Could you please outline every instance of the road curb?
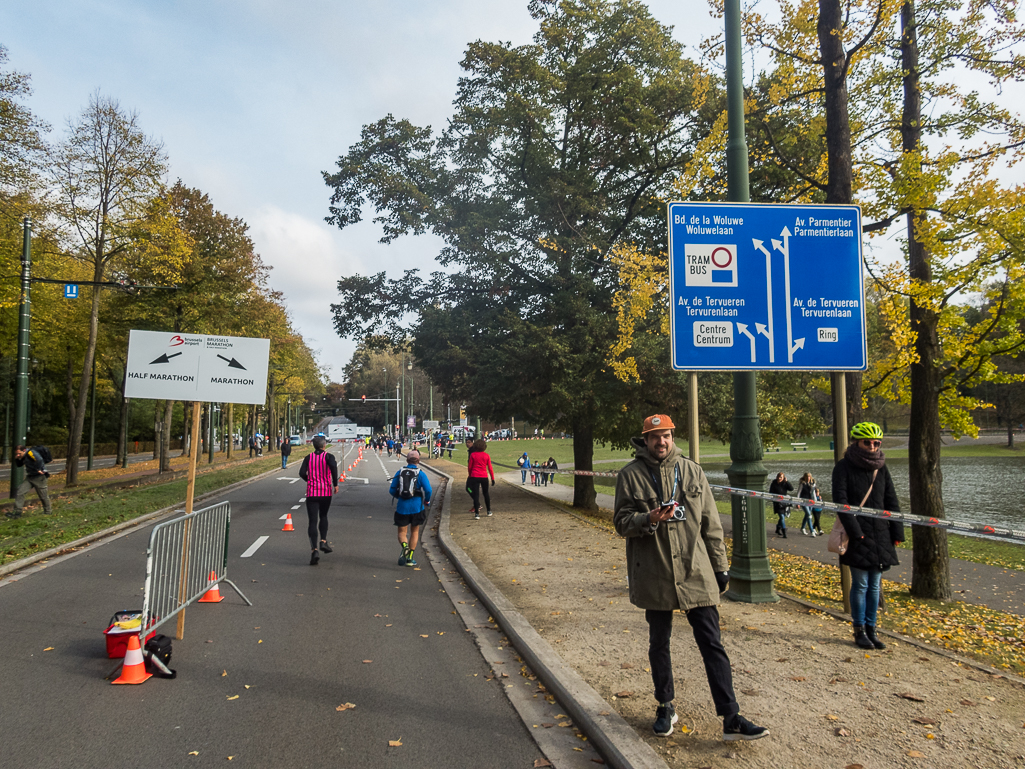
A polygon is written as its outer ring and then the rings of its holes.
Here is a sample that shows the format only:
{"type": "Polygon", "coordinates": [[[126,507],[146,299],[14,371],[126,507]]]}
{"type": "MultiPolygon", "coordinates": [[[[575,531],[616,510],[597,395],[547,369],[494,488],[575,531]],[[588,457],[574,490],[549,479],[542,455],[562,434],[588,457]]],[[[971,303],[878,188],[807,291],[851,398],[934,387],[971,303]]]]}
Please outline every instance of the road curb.
{"type": "MultiPolygon", "coordinates": [[[[84,537],[10,563],[0,567],[0,579],[40,562],[57,556],[70,554],[69,552],[120,534],[128,530],[174,513],[185,503],[183,501],[88,535],[84,537]]],[[[261,474],[206,493],[194,499],[194,504],[227,493],[272,474],[281,471],[280,465],[261,474]]]]}
{"type": "MultiPolygon", "coordinates": [[[[438,538],[444,552],[459,571],[467,585],[481,600],[527,664],[568,713],[577,727],[585,734],[609,765],[618,769],[666,769],[667,765],[637,733],[576,671],[571,668],[537,632],[508,599],[493,584],[454,541],[449,531],[449,501],[452,496],[447,494],[439,514],[438,538]]],[[[454,486],[454,479],[439,469],[423,465],[445,478],[454,486]]]]}

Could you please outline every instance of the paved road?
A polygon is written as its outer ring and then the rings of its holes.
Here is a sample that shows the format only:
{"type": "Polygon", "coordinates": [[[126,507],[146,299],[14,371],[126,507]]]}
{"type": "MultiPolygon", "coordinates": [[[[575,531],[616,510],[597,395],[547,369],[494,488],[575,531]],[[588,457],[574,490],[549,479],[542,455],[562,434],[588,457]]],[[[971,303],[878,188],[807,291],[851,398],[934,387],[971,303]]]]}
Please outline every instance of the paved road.
{"type": "Polygon", "coordinates": [[[7,767],[221,766],[233,755],[232,767],[529,767],[542,755],[476,647],[432,569],[400,568],[385,483],[401,463],[368,456],[353,474],[367,479],[346,482],[332,507],[330,538],[336,549],[311,568],[303,507],[293,511],[297,532],[283,533],[279,517],[300,503],[304,488],[296,479],[297,465],[234,492],[228,574],[255,604],[248,608],[223,584],[224,603],[189,607],[183,641],[175,641],[172,665],[180,674],[175,681],[152,679],[143,685],[114,687],[105,680],[117,663],[104,657],[101,630],[114,610],[140,607],[148,527],[11,581],[0,582],[0,641],[5,663],[0,670],[0,737],[7,767]],[[270,537],[251,558],[239,557],[260,535],[270,537]],[[345,701],[357,704],[355,710],[335,711],[345,701]],[[401,739],[402,747],[389,747],[388,741],[401,739]]]}

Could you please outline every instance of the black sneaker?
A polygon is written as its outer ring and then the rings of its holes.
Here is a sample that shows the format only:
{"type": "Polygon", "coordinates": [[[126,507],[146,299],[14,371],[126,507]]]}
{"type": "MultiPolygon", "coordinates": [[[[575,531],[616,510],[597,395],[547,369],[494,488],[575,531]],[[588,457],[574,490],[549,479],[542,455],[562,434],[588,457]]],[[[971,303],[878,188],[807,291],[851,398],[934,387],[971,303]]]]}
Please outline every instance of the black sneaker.
{"type": "Polygon", "coordinates": [[[324,553],[329,553],[333,552],[333,550],[326,541],[321,541],[319,550],[324,553]]]}
{"type": "Polygon", "coordinates": [[[480,519],[480,517],[479,512],[474,512],[474,519],[479,521],[480,519]]]}
{"type": "Polygon", "coordinates": [[[678,720],[678,716],[675,712],[672,702],[657,706],[656,715],[656,719],[653,725],[653,731],[658,736],[665,737],[671,735],[673,731],[673,726],[678,720]]]}
{"type": "Polygon", "coordinates": [[[317,550],[313,550],[311,554],[310,565],[317,565],[319,562],[319,553],[317,550]]]}
{"type": "Polygon", "coordinates": [[[724,741],[734,741],[743,740],[747,741],[760,739],[769,736],[769,730],[765,727],[758,726],[752,723],[742,716],[738,714],[730,718],[724,719],[723,736],[724,741]]]}
{"type": "Polygon", "coordinates": [[[487,517],[492,517],[493,514],[491,510],[487,510],[487,517]]]}
{"type": "Polygon", "coordinates": [[[398,560],[397,565],[401,566],[405,566],[408,558],[407,554],[404,550],[398,560]]]}
{"type": "Polygon", "coordinates": [[[22,513],[7,512],[6,514],[5,512],[5,517],[9,518],[10,519],[17,519],[22,517],[22,513]]]}

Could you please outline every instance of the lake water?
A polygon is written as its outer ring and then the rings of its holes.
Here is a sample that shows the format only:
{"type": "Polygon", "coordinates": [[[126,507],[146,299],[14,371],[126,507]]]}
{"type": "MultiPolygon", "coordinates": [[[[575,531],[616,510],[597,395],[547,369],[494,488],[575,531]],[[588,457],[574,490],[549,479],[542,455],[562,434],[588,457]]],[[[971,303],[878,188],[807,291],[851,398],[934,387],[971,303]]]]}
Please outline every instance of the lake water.
{"type": "MultiPolygon", "coordinates": [[[[943,495],[946,518],[953,520],[1020,528],[1025,521],[1025,456],[1019,457],[952,457],[942,459],[943,495]]],[[[812,473],[825,500],[831,500],[831,476],[834,463],[830,460],[803,460],[774,454],[765,456],[763,463],[769,471],[768,482],[781,470],[794,487],[794,495],[799,488],[799,478],[805,472],[812,473]]],[[[910,503],[908,459],[887,459],[902,511],[915,513],[910,503]]],[[[725,465],[704,465],[710,484],[728,485],[728,479],[722,469],[725,465]]]]}

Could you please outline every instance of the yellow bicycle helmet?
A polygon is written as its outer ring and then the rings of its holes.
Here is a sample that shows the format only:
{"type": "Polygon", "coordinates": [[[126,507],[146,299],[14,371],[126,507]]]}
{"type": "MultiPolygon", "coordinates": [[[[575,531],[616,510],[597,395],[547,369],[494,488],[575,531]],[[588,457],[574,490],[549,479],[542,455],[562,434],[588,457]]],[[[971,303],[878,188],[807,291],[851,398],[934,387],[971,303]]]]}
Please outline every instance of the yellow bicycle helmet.
{"type": "Polygon", "coordinates": [[[871,422],[860,422],[851,429],[851,437],[856,440],[871,439],[883,439],[883,432],[879,425],[871,422]]]}

